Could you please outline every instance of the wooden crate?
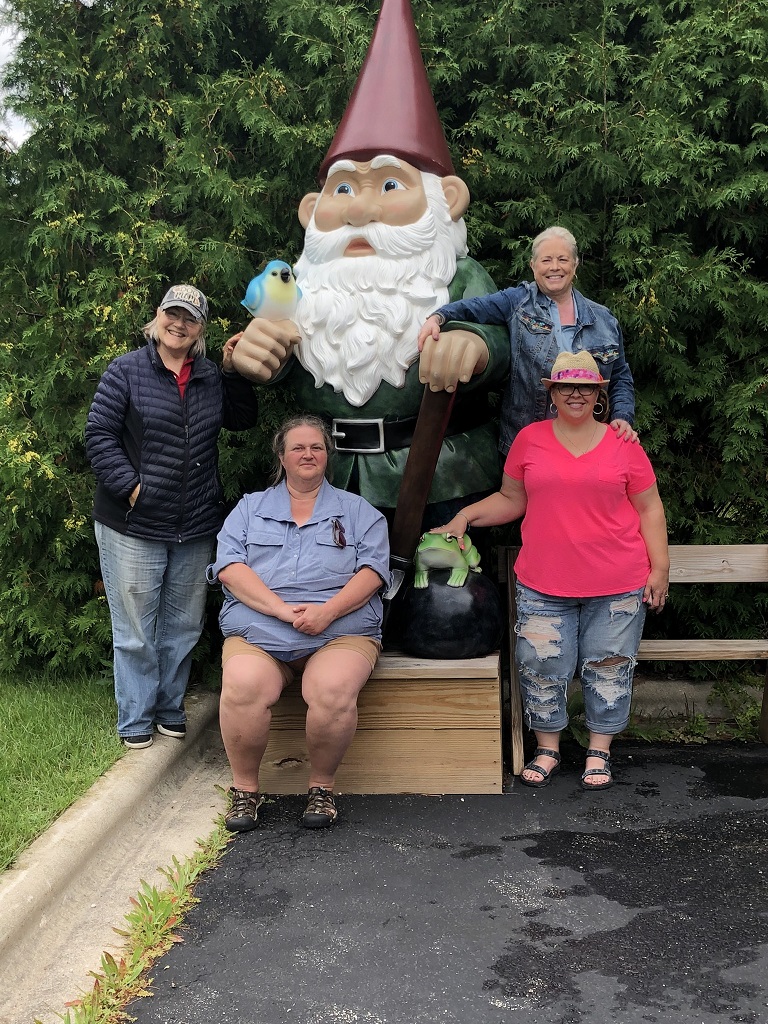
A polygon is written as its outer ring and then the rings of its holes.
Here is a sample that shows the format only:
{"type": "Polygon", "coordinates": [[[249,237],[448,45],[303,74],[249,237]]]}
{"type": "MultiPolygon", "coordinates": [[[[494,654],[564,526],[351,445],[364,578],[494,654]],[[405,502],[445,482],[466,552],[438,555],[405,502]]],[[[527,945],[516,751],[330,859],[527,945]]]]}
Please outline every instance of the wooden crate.
{"type": "MultiPolygon", "coordinates": [[[[460,660],[421,660],[385,652],[358,700],[359,720],[357,732],[335,779],[337,793],[377,794],[392,793],[441,794],[500,793],[502,789],[500,669],[498,652],[484,658],[460,660]]],[[[308,761],[304,730],[306,708],[297,683],[285,690],[274,710],[270,738],[260,772],[261,791],[273,794],[306,793],[308,781],[308,761]]]]}

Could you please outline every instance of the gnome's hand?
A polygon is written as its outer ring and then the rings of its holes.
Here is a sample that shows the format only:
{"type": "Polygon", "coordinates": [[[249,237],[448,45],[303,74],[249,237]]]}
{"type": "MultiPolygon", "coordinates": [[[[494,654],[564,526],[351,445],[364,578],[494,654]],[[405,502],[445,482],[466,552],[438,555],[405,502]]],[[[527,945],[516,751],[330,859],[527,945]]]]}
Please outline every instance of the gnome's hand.
{"type": "Polygon", "coordinates": [[[232,361],[235,370],[248,379],[261,383],[269,382],[284,365],[291,353],[293,347],[300,339],[299,330],[291,320],[274,321],[256,317],[248,324],[238,341],[232,354],[232,361]]]}
{"type": "Polygon", "coordinates": [[[482,372],[487,366],[489,358],[489,350],[483,339],[478,335],[465,330],[458,329],[440,333],[438,341],[429,335],[424,342],[419,363],[419,378],[421,383],[429,385],[431,391],[455,391],[458,383],[466,383],[475,375],[482,372]]]}

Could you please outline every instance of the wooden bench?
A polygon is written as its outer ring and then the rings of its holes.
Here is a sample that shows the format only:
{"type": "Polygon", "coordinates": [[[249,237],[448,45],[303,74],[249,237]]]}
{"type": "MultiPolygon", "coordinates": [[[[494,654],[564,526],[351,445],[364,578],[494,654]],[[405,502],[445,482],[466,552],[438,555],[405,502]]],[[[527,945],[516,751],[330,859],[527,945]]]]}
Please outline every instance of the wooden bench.
{"type": "MultiPolygon", "coordinates": [[[[670,545],[670,583],[672,587],[684,583],[768,583],[768,545],[670,545]]],[[[706,661],[768,659],[768,638],[764,638],[735,640],[727,639],[641,640],[638,656],[640,660],[673,661],[706,661]]],[[[510,658],[510,694],[512,749],[512,770],[517,776],[523,768],[523,721],[519,687],[514,661],[516,607],[513,568],[519,548],[509,547],[500,549],[499,575],[507,581],[510,621],[508,633],[510,658]]],[[[764,682],[759,732],[762,741],[768,745],[768,668],[764,682]]]]}
{"type": "MultiPolygon", "coordinates": [[[[425,660],[384,652],[358,700],[359,727],[336,777],[337,792],[374,794],[395,793],[438,794],[502,793],[502,762],[499,652],[483,658],[460,660],[425,660]]],[[[308,759],[304,733],[306,709],[298,683],[288,687],[273,710],[270,738],[260,773],[262,791],[274,794],[306,793],[308,778],[308,759]]]]}

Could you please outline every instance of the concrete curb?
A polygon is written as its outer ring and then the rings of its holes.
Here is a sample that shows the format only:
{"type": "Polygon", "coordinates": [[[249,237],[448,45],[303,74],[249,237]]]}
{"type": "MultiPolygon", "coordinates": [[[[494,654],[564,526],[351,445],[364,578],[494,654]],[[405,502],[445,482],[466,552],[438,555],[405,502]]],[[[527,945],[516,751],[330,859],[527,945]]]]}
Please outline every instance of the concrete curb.
{"type": "Polygon", "coordinates": [[[633,710],[644,718],[663,721],[670,718],[687,718],[699,713],[712,720],[721,720],[727,717],[727,711],[717,699],[711,700],[713,683],[705,681],[694,681],[689,679],[649,677],[636,673],[633,686],[633,710]]]}
{"type": "Polygon", "coordinates": [[[151,873],[195,852],[197,840],[211,834],[223,804],[215,786],[227,783],[226,764],[217,731],[218,694],[193,692],[187,700],[188,726],[186,741],[159,736],[151,748],[128,752],[0,877],[0,976],[4,981],[0,998],[0,1024],[26,1024],[50,1006],[55,1013],[84,986],[89,987],[88,972],[98,968],[102,951],[120,944],[112,930],[119,925],[143,879],[162,888],[160,878],[153,880],[151,873]]]}

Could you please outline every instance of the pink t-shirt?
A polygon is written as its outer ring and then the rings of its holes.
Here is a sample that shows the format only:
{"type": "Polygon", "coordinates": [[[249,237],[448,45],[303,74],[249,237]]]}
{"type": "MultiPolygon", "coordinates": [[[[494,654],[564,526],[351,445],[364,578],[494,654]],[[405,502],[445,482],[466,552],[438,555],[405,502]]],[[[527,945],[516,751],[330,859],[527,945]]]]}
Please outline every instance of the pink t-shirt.
{"type": "Polygon", "coordinates": [[[627,497],[650,488],[657,480],[647,455],[639,444],[621,440],[610,427],[596,448],[581,457],[571,454],[555,437],[552,420],[531,424],[518,433],[507,457],[504,472],[524,484],[527,496],[527,509],[521,528],[523,546],[514,568],[523,585],[548,595],[570,597],[593,597],[627,592],[645,586],[651,564],[640,531],[639,515],[627,497]]]}

